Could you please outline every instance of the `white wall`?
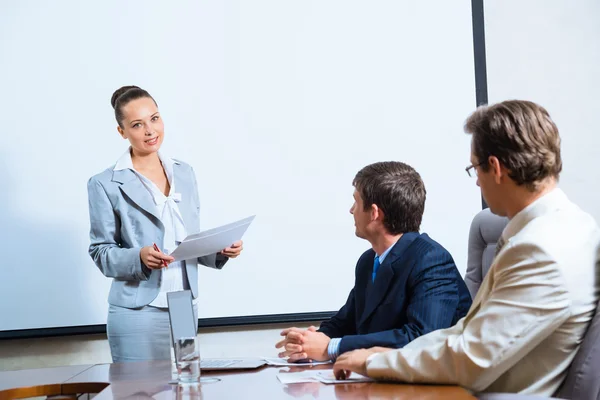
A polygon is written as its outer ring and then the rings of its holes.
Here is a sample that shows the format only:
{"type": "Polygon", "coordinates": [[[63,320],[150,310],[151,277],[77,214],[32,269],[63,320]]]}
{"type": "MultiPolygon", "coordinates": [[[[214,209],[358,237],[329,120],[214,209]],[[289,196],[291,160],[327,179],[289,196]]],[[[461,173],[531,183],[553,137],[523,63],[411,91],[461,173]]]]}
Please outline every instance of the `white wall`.
{"type": "Polygon", "coordinates": [[[502,1],[485,1],[485,25],[489,97],[490,103],[515,98],[531,100],[544,106],[558,126],[562,140],[563,172],[560,179],[560,185],[572,200],[600,221],[600,170],[597,159],[600,142],[600,2],[593,0],[566,1],[560,0],[506,0],[502,1]]]}
{"type": "Polygon", "coordinates": [[[469,159],[469,137],[462,132],[462,123],[475,105],[470,1],[320,1],[284,2],[276,0],[234,1],[104,1],[98,2],[25,0],[6,4],[0,13],[0,86],[7,95],[0,97],[2,137],[0,182],[6,195],[0,197],[0,252],[3,256],[0,286],[0,330],[105,324],[109,281],[99,273],[87,254],[89,229],[86,184],[89,177],[113,164],[128,147],[118,135],[109,99],[116,87],[134,83],[148,89],[157,99],[166,126],[165,153],[188,162],[196,169],[201,192],[203,227],[208,228],[256,213],[257,217],[247,233],[244,254],[221,271],[201,269],[199,317],[220,317],[338,310],[352,287],[356,260],[370,245],[356,238],[349,210],[352,202],[352,178],[366,163],[394,159],[410,163],[421,173],[429,193],[422,229],[449,249],[463,273],[466,265],[466,243],[470,220],[480,207],[477,186],[463,173],[469,159]]]}

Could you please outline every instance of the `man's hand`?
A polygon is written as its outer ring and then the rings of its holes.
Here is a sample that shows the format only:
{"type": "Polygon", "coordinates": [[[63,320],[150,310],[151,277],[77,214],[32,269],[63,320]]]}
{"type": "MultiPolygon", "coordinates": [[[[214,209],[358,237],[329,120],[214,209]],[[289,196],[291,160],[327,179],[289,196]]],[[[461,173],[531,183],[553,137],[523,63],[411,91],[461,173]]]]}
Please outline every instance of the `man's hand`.
{"type": "Polygon", "coordinates": [[[306,358],[317,361],[326,361],[330,359],[327,351],[329,343],[331,339],[326,335],[321,332],[316,332],[316,330],[307,330],[301,333],[293,331],[286,336],[293,342],[297,342],[301,343],[301,352],[299,352],[288,354],[290,362],[301,360],[306,358]]]}
{"type": "Polygon", "coordinates": [[[279,334],[284,337],[284,338],[275,345],[276,348],[283,348],[286,350],[280,353],[279,352],[279,357],[290,357],[294,354],[294,358],[289,361],[296,361],[308,358],[308,355],[303,351],[304,332],[310,331],[312,332],[316,332],[317,328],[311,325],[307,330],[294,327],[285,329],[279,334]]]}
{"type": "Polygon", "coordinates": [[[369,356],[376,353],[389,351],[394,349],[379,347],[375,347],[370,349],[361,349],[345,353],[339,356],[333,368],[333,372],[336,379],[341,380],[349,378],[352,372],[367,376],[366,362],[369,356]]]}

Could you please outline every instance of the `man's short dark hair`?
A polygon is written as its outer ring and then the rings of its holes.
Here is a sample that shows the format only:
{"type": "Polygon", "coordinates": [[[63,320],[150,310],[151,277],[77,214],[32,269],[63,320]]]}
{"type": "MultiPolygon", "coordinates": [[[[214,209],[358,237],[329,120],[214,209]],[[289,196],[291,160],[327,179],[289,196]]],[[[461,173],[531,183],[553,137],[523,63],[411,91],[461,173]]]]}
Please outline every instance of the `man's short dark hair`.
{"type": "Polygon", "coordinates": [[[509,171],[509,177],[519,185],[523,185],[532,191],[536,190],[540,182],[549,177],[554,177],[557,181],[562,168],[562,163],[560,149],[561,142],[558,130],[548,113],[544,108],[532,102],[517,100],[511,100],[488,106],[479,107],[467,120],[465,124],[465,131],[473,135],[473,152],[481,166],[482,170],[487,172],[489,168],[487,161],[490,156],[495,156],[509,171]]]}
{"type": "Polygon", "coordinates": [[[383,223],[388,232],[395,235],[408,232],[418,232],[423,216],[426,197],[426,192],[424,184],[419,174],[410,166],[401,162],[390,161],[376,163],[366,166],[357,173],[353,181],[353,185],[363,200],[365,211],[375,204],[383,211],[384,217],[383,223]]]}

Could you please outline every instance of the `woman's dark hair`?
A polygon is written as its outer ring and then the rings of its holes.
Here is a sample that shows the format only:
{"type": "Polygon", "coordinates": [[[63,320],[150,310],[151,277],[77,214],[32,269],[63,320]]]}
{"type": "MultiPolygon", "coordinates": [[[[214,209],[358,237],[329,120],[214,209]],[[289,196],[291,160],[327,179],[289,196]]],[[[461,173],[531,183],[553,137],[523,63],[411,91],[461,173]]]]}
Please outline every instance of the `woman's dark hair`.
{"type": "Polygon", "coordinates": [[[147,91],[136,86],[123,86],[114,92],[111,98],[111,104],[115,112],[115,117],[120,127],[123,128],[122,122],[124,118],[122,109],[130,102],[137,99],[142,98],[149,98],[153,100],[156,105],[157,105],[156,101],[153,98],[147,91]]]}

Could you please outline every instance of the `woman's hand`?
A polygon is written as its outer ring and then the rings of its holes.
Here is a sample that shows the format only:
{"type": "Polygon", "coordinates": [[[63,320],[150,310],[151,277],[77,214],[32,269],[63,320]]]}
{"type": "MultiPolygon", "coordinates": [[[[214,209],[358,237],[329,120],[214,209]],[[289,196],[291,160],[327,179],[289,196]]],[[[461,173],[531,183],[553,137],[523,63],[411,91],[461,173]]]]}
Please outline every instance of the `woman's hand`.
{"type": "Polygon", "coordinates": [[[220,252],[222,253],[221,254],[229,258],[234,258],[238,257],[243,249],[243,241],[241,241],[241,240],[234,243],[229,247],[220,252]]]}
{"type": "Polygon", "coordinates": [[[148,268],[153,269],[158,269],[165,268],[170,263],[174,261],[174,258],[163,253],[155,250],[152,246],[145,246],[140,251],[140,259],[148,268]]]}

